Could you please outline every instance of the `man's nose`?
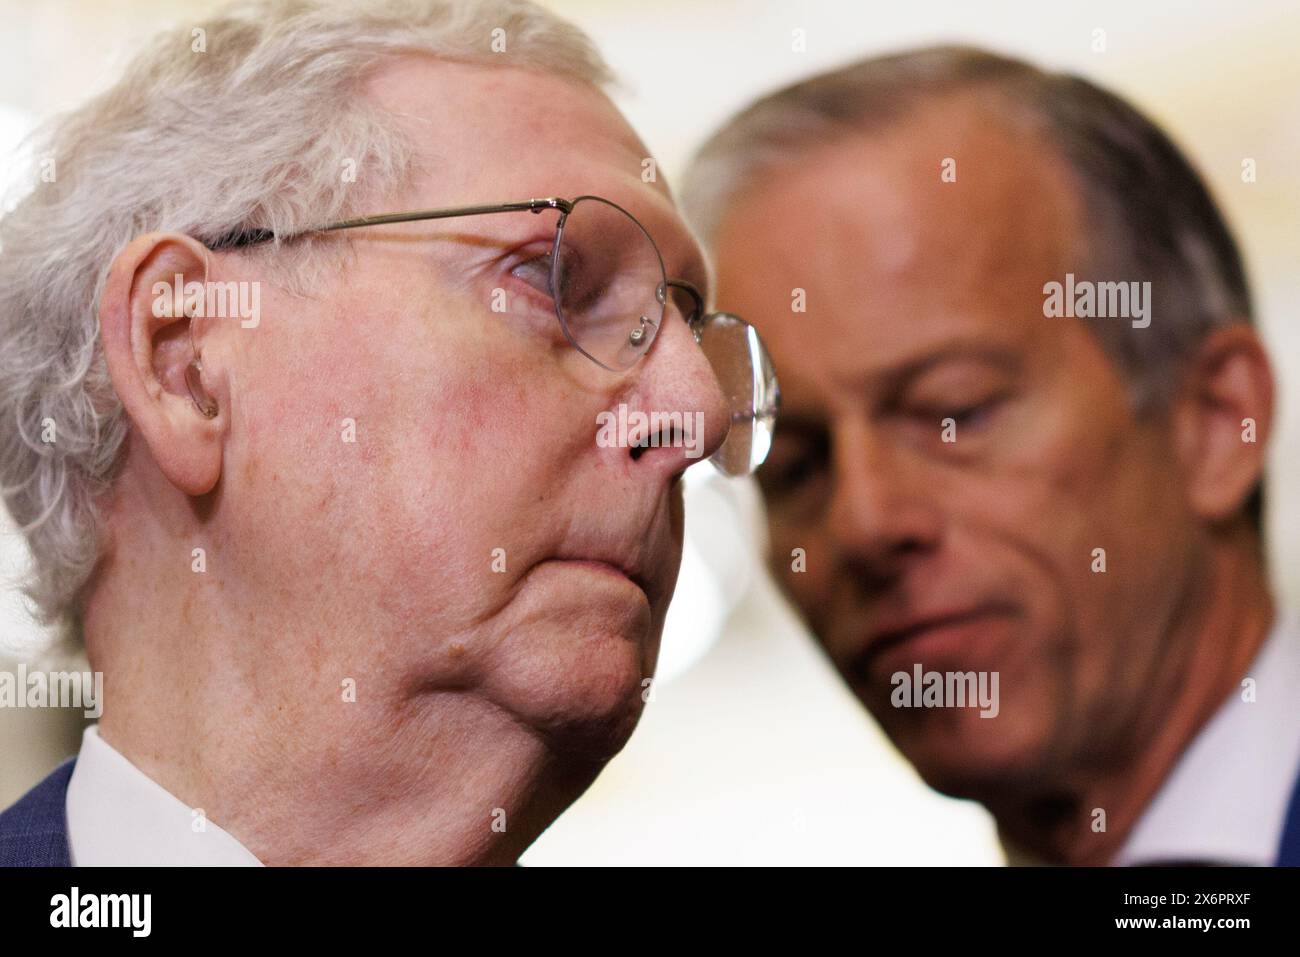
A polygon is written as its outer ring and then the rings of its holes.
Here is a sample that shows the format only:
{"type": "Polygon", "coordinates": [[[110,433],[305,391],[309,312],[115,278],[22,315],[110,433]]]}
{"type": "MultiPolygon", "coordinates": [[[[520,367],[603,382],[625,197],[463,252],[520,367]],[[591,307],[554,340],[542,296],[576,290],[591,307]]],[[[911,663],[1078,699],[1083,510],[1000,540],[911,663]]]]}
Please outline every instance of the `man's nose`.
{"type": "Polygon", "coordinates": [[[860,422],[839,429],[833,440],[831,500],[827,512],[828,532],[841,562],[859,566],[871,584],[891,580],[906,568],[907,564],[936,547],[942,533],[942,513],[933,497],[933,488],[906,450],[893,448],[860,422]]]}
{"type": "Polygon", "coordinates": [[[730,425],[730,411],[716,376],[689,327],[676,309],[669,308],[648,355],[643,360],[628,402],[632,410],[644,413],[651,425],[645,443],[628,450],[636,468],[660,470],[673,477],[695,463],[708,459],[722,444],[730,425]]]}

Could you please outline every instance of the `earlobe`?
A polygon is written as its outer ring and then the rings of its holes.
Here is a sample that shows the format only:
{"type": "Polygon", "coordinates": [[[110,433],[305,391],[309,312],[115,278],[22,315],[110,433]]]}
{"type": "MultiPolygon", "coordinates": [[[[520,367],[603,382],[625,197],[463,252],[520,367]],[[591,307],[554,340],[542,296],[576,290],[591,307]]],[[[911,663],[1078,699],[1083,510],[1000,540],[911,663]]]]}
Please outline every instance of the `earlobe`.
{"type": "Polygon", "coordinates": [[[1189,364],[1179,402],[1178,420],[1180,454],[1183,459],[1191,507],[1210,521],[1225,521],[1242,512],[1263,476],[1266,445],[1271,426],[1274,396],[1273,378],[1266,352],[1254,331],[1243,323],[1208,335],[1189,364]]]}

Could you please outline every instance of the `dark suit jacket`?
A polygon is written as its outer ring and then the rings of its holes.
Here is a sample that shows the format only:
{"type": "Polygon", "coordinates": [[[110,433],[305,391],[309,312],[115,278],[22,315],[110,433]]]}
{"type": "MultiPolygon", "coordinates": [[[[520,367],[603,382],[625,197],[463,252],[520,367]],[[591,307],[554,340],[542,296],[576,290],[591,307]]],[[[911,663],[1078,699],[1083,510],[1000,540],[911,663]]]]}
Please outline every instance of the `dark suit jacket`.
{"type": "Polygon", "coordinates": [[[34,787],[16,803],[0,815],[0,866],[70,866],[71,862],[66,820],[66,795],[76,758],[70,758],[34,787]]]}

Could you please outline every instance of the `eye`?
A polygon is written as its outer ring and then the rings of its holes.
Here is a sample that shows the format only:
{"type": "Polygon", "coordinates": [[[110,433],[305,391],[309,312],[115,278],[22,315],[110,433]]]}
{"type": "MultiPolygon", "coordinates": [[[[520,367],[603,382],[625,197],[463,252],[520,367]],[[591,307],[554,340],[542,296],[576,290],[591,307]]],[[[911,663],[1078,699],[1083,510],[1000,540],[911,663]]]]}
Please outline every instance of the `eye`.
{"type": "Polygon", "coordinates": [[[1017,366],[1008,361],[960,355],[932,363],[912,379],[903,381],[898,392],[887,400],[885,409],[899,417],[898,421],[921,437],[939,435],[939,430],[951,419],[966,436],[981,434],[995,425],[1005,404],[1017,394],[1017,366]]]}
{"type": "Polygon", "coordinates": [[[907,418],[914,429],[927,436],[940,436],[940,430],[951,419],[960,435],[970,438],[991,432],[998,421],[999,413],[1008,396],[1001,394],[996,394],[976,401],[944,400],[916,404],[906,411],[907,418]]]}
{"type": "Polygon", "coordinates": [[[806,455],[796,459],[779,467],[768,467],[763,470],[763,485],[770,492],[778,493],[786,492],[798,487],[811,478],[815,470],[814,464],[806,455]]]}
{"type": "Polygon", "coordinates": [[[994,410],[997,401],[989,401],[971,405],[942,409],[938,410],[940,420],[952,418],[958,426],[971,427],[977,427],[986,423],[994,410]]]}
{"type": "Polygon", "coordinates": [[[774,444],[768,459],[756,474],[760,485],[767,494],[776,497],[791,496],[818,480],[825,473],[829,459],[829,447],[825,440],[820,437],[805,441],[778,441],[774,444]]]}
{"type": "Polygon", "coordinates": [[[550,278],[552,267],[552,254],[548,252],[544,254],[533,257],[518,264],[511,269],[511,274],[547,298],[551,298],[550,278]]]}

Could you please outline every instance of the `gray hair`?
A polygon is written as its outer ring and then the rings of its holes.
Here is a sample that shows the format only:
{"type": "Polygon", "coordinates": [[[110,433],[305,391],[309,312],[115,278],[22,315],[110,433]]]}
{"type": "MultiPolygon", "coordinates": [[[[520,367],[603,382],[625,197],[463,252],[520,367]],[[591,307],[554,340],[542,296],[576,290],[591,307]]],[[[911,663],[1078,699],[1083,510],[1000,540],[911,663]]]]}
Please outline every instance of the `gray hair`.
{"type": "MultiPolygon", "coordinates": [[[[33,567],[25,589],[40,622],[70,626],[65,637],[77,638],[80,596],[100,556],[100,521],[95,500],[112,484],[129,426],[109,378],[99,338],[98,309],[110,262],[132,238],[151,231],[175,231],[209,243],[241,229],[266,229],[278,234],[372,210],[361,207],[404,186],[420,163],[391,118],[358,94],[360,84],[386,57],[417,52],[455,61],[500,64],[543,72],[604,88],[613,74],[579,29],[526,0],[263,0],[235,5],[202,22],[165,32],[140,54],[113,88],[37,131],[31,145],[29,186],[0,224],[0,490],[32,553],[33,567]],[[341,167],[350,160],[364,189],[347,182],[341,167]]],[[[312,258],[310,243],[286,268],[300,277],[312,258]]]]}
{"type": "MultiPolygon", "coordinates": [[[[1252,306],[1243,263],[1233,236],[1197,171],[1165,133],[1124,100],[1077,76],[1044,71],[1025,62],[965,46],[938,46],[863,60],[794,84],[757,100],[721,128],[698,150],[685,179],[682,197],[687,214],[706,242],[712,244],[727,210],[742,192],[769,173],[802,160],[814,149],[849,136],[897,127],[929,101],[957,94],[983,94],[1007,118],[1027,124],[1063,158],[1079,189],[1090,218],[1084,269],[1112,277],[1126,275],[1151,281],[1153,323],[1145,329],[1125,323],[1092,324],[1104,348],[1128,378],[1135,408],[1142,412],[1162,408],[1174,391],[1184,358],[1211,332],[1237,322],[1253,323],[1252,306]]],[[[1258,526],[1263,503],[1258,490],[1248,508],[1258,526]]]]}

